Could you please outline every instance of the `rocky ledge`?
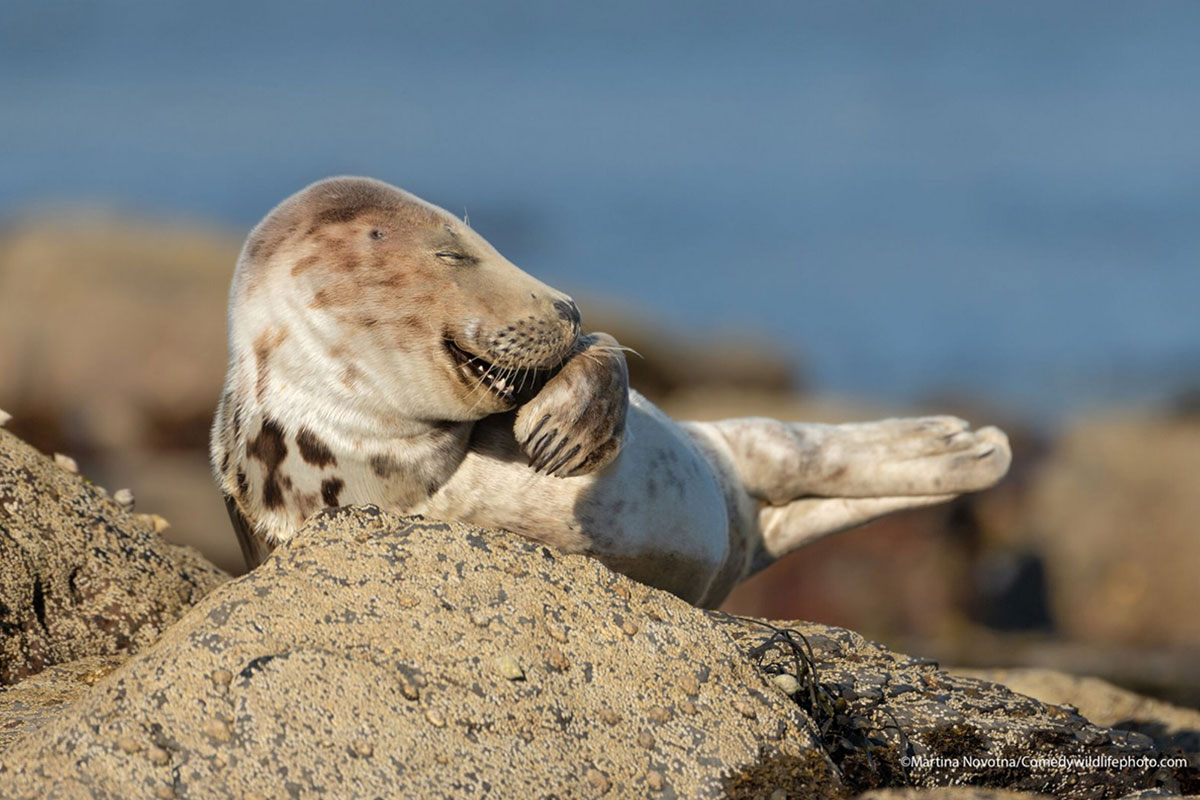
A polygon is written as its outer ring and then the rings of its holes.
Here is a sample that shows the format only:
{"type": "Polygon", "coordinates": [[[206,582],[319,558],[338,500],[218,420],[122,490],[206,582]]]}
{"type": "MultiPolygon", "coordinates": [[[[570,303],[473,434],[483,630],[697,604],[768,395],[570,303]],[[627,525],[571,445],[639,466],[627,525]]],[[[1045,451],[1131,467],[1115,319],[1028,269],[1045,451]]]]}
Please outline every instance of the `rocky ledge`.
{"type": "Polygon", "coordinates": [[[0,686],[15,683],[54,664],[89,656],[130,652],[147,644],[207,592],[229,578],[192,549],[166,543],[156,530],[163,523],[153,516],[133,514],[98,487],[74,474],[74,463],[66,457],[53,462],[7,432],[0,430],[0,686]]]}
{"type": "Polygon", "coordinates": [[[1048,705],[990,682],[946,673],[934,663],[894,653],[846,630],[806,623],[775,623],[702,611],[616,574],[586,556],[568,556],[508,534],[360,508],[327,510],[254,573],[220,584],[220,574],[192,554],[159,543],[99,490],[0,433],[0,495],[19,477],[28,502],[9,499],[0,519],[5,611],[14,620],[77,612],[71,624],[42,625],[40,658],[29,658],[29,621],[2,630],[5,674],[30,676],[0,692],[0,797],[534,797],[773,798],[821,797],[1012,796],[951,786],[997,787],[1069,798],[1100,798],[1198,791],[1196,740],[1173,736],[1170,746],[1144,733],[1094,725],[1072,708],[1048,705]],[[121,586],[127,596],[100,614],[78,598],[58,606],[57,561],[22,554],[78,551],[97,586],[121,586]],[[93,645],[67,646],[91,626],[103,630],[115,613],[123,637],[99,636],[93,645]],[[127,619],[113,609],[137,602],[150,609],[127,619]],[[175,593],[138,586],[141,579],[170,581],[175,593]],[[10,585],[12,563],[23,582],[10,585]]]}

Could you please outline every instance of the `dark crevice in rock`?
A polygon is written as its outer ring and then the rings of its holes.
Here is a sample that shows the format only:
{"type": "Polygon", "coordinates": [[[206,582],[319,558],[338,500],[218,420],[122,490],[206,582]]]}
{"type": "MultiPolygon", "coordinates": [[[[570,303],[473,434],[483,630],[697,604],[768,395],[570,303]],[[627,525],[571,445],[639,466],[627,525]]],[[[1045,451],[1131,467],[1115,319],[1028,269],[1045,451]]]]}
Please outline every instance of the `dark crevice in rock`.
{"type": "Polygon", "coordinates": [[[248,662],[246,666],[239,672],[239,677],[245,680],[249,680],[257,671],[261,671],[268,663],[277,658],[281,654],[269,654],[257,657],[248,662]]]}
{"type": "Polygon", "coordinates": [[[45,596],[42,580],[40,578],[36,578],[33,585],[32,606],[37,620],[43,630],[47,630],[45,596]]]}

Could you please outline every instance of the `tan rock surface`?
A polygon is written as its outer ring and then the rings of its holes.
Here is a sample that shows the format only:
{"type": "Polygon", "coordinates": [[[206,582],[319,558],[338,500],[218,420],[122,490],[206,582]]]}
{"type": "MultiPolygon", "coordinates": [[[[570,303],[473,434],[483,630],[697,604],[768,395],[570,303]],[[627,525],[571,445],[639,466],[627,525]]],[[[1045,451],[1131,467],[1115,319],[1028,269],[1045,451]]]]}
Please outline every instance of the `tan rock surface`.
{"type": "Polygon", "coordinates": [[[1029,668],[993,669],[963,669],[954,668],[952,672],[1003,684],[1018,692],[1051,704],[1075,706],[1086,717],[1097,724],[1110,727],[1128,721],[1159,723],[1168,731],[1194,730],[1200,735],[1200,710],[1180,707],[1126,690],[1098,678],[1073,675],[1054,670],[1029,668]]]}
{"type": "Polygon", "coordinates": [[[948,675],[929,662],[893,653],[846,630],[804,623],[775,624],[705,612],[615,574],[585,556],[567,556],[511,535],[361,509],[325,511],[259,569],[212,592],[153,644],[0,754],[0,797],[255,796],[564,797],[820,797],[900,784],[922,787],[974,783],[1042,791],[1068,798],[1114,797],[1178,777],[1144,769],[988,768],[905,765],[905,757],[1153,755],[1148,737],[1098,728],[1069,710],[1052,707],[985,682],[948,675]]]}
{"type": "Polygon", "coordinates": [[[587,796],[716,796],[725,770],[755,767],[771,753],[774,778],[830,787],[836,780],[832,766],[806,728],[807,718],[746,662],[732,642],[705,625],[680,624],[706,617],[681,601],[633,583],[585,557],[564,557],[522,540],[439,523],[413,523],[378,513],[344,510],[317,517],[306,533],[256,571],[215,591],[149,649],[106,678],[83,700],[0,756],[0,784],[10,787],[7,796],[120,797],[170,790],[187,797],[307,795],[457,797],[488,792],[497,797],[587,796]]]}
{"type": "Polygon", "coordinates": [[[57,716],[64,706],[82,698],[92,686],[126,660],[127,655],[93,656],[52,666],[14,685],[0,688],[0,752],[20,736],[30,733],[57,716]]]}
{"type": "Polygon", "coordinates": [[[1194,613],[1200,600],[1200,422],[1129,418],[1096,420],[1077,424],[1059,440],[1036,483],[1028,530],[1045,555],[1054,617],[1062,635],[1073,640],[1134,645],[1200,645],[1200,614],[1194,613]]]}
{"type": "Polygon", "coordinates": [[[136,651],[147,644],[197,600],[228,577],[193,550],[163,542],[150,519],[129,514],[95,486],[52,461],[7,432],[0,429],[0,684],[12,684],[51,665],[88,656],[136,651]]]}
{"type": "Polygon", "coordinates": [[[104,214],[64,211],[14,222],[0,230],[0,387],[0,406],[15,415],[9,429],[46,452],[62,451],[78,459],[84,473],[109,488],[135,487],[138,510],[156,512],[173,521],[167,540],[196,546],[223,568],[242,567],[236,542],[207,468],[206,441],[226,364],[224,320],[229,284],[240,243],[236,234],[199,226],[132,220],[104,214]]]}
{"type": "Polygon", "coordinates": [[[0,405],[15,415],[19,432],[27,434],[26,426],[43,426],[42,434],[62,439],[44,447],[131,447],[155,444],[197,432],[182,430],[179,421],[200,418],[198,434],[203,435],[203,419],[211,419],[226,363],[223,320],[229,281],[239,245],[234,237],[199,228],[130,221],[108,216],[65,212],[11,224],[0,237],[0,359],[0,405]]]}

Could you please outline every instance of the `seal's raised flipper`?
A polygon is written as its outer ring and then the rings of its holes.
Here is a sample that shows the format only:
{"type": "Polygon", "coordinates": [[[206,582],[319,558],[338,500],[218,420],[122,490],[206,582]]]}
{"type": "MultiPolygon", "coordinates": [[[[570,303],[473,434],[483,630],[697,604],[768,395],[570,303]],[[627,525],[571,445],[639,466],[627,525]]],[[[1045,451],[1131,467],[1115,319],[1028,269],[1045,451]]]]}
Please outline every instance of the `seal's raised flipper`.
{"type": "Polygon", "coordinates": [[[817,538],[856,526],[896,511],[942,503],[962,493],[981,490],[994,485],[1007,472],[1012,456],[1006,435],[991,426],[973,432],[965,421],[952,417],[927,417],[838,425],[786,423],[764,418],[733,419],[710,423],[689,423],[689,427],[718,452],[717,458],[729,464],[750,500],[758,502],[757,525],[761,546],[750,571],[754,572],[779,557],[817,538]]]}
{"type": "Polygon", "coordinates": [[[808,496],[873,498],[961,494],[988,488],[1005,475],[1012,457],[1005,433],[991,426],[973,432],[964,420],[942,416],[837,425],[786,423],[764,418],[733,419],[710,423],[726,444],[739,477],[750,496],[775,506],[808,496]]]}
{"type": "Polygon", "coordinates": [[[581,338],[579,347],[531,401],[520,409],[514,427],[514,435],[535,470],[560,477],[585,474],[601,469],[619,453],[629,402],[628,375],[623,353],[614,337],[604,333],[594,333],[581,338]]]}
{"type": "Polygon", "coordinates": [[[252,570],[263,562],[273,549],[262,536],[256,534],[233,498],[228,495],[224,495],[225,505],[239,542],[247,567],[247,571],[252,570]]]}

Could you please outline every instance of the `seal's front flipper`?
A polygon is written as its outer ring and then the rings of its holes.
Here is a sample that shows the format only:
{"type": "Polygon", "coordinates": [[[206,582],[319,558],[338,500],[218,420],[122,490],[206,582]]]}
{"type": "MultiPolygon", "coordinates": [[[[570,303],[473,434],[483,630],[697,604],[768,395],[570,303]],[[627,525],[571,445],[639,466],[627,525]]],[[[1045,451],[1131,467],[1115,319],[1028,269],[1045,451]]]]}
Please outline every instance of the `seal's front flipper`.
{"type": "Polygon", "coordinates": [[[536,471],[561,477],[585,474],[601,469],[619,454],[629,401],[628,375],[623,353],[617,341],[608,334],[597,333],[584,336],[575,352],[532,400],[519,410],[514,428],[515,437],[536,471]]]}

